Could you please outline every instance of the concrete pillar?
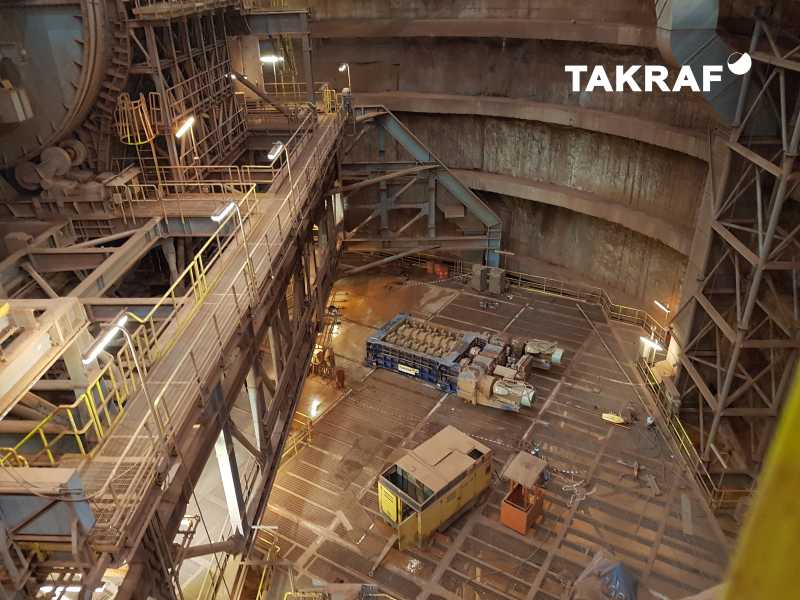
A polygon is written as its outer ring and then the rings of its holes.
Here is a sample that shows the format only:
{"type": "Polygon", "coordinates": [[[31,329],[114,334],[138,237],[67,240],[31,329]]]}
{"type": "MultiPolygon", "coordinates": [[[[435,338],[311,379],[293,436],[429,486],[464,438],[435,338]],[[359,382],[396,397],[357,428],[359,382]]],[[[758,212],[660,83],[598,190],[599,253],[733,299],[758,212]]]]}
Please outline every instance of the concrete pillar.
{"type": "MultiPolygon", "coordinates": [[[[258,384],[258,378],[254,367],[251,368],[246,377],[246,385],[249,397],[252,417],[254,424],[254,429],[256,441],[256,447],[259,451],[264,452],[264,442],[261,429],[261,420],[265,411],[265,407],[261,406],[259,401],[258,384]]],[[[263,400],[263,393],[261,397],[263,400]]]]}
{"type": "Polygon", "coordinates": [[[177,256],[174,242],[174,238],[169,237],[164,239],[161,244],[165,256],[167,261],[170,273],[170,285],[174,284],[177,280],[179,275],[177,264],[177,256]]]}
{"type": "Polygon", "coordinates": [[[234,530],[244,536],[244,529],[250,529],[247,523],[246,508],[243,496],[230,428],[226,420],[215,444],[215,452],[218,462],[231,524],[234,530]]]}

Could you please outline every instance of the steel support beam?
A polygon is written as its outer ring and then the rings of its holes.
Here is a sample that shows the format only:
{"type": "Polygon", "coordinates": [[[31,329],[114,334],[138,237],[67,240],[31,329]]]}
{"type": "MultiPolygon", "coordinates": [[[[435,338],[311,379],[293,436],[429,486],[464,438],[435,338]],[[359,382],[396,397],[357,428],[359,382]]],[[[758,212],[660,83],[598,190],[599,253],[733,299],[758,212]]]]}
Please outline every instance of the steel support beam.
{"type": "Polygon", "coordinates": [[[159,239],[163,234],[160,218],[153,218],[135,234],[108,259],[102,265],[98,267],[75,288],[71,291],[70,295],[80,298],[100,296],[106,291],[136,263],[159,239]]]}
{"type": "MultiPolygon", "coordinates": [[[[701,457],[708,464],[718,461],[712,449],[725,447],[731,453],[730,462],[756,469],[772,427],[761,425],[776,417],[786,386],[783,374],[794,372],[800,340],[800,331],[792,303],[794,272],[797,268],[800,226],[796,211],[786,209],[786,198],[794,191],[796,158],[800,144],[800,74],[782,63],[783,72],[765,72],[765,65],[788,61],[797,67],[800,62],[776,56],[774,61],[757,60],[743,79],[729,138],[721,149],[724,158],[708,221],[701,219],[697,234],[707,241],[696,291],[680,317],[685,345],[680,351],[676,381],[685,403],[699,396],[701,417],[704,403],[709,406],[714,418],[700,420],[701,457]],[[750,433],[752,452],[745,455],[737,437],[745,434],[750,433]]],[[[768,23],[758,22],[754,28],[750,49],[754,54],[763,35],[771,36],[768,23]]]]}

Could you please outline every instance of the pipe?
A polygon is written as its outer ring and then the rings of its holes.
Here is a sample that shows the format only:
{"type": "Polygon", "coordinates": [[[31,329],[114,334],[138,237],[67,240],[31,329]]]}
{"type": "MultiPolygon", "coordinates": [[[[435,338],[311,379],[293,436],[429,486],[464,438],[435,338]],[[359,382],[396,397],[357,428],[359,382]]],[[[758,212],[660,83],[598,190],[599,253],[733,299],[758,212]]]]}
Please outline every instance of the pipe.
{"type": "Polygon", "coordinates": [[[26,261],[20,265],[36,282],[49,298],[54,299],[59,299],[60,297],[46,281],[41,276],[33,267],[30,262],[26,261]]]}
{"type": "Polygon", "coordinates": [[[90,240],[69,246],[71,248],[80,248],[97,246],[107,242],[115,241],[121,239],[132,236],[140,231],[138,228],[133,230],[130,230],[90,240]]]}
{"type": "Polygon", "coordinates": [[[231,554],[238,554],[243,550],[244,542],[244,538],[240,535],[236,535],[222,542],[213,542],[186,548],[181,558],[185,560],[201,556],[223,552],[231,554]]]}
{"type": "Polygon", "coordinates": [[[257,95],[277,109],[281,114],[288,118],[292,118],[293,116],[291,112],[281,103],[275,98],[259,88],[248,80],[242,75],[231,69],[231,73],[235,78],[238,81],[257,95]]]}
{"type": "Polygon", "coordinates": [[[416,174],[422,171],[436,168],[440,165],[423,165],[401,170],[392,173],[345,186],[336,188],[332,188],[326,192],[325,196],[330,196],[356,190],[365,187],[407,175],[416,174]]]}
{"type": "Polygon", "coordinates": [[[47,416],[30,407],[21,404],[17,404],[11,407],[8,414],[12,415],[18,419],[40,421],[47,416]]]}
{"type": "Polygon", "coordinates": [[[365,271],[374,267],[391,262],[409,255],[439,248],[439,245],[427,246],[414,248],[380,260],[358,267],[352,269],[344,273],[337,275],[334,281],[341,279],[350,275],[365,271]]]}
{"type": "MultiPolygon", "coordinates": [[[[41,420],[22,420],[4,419],[0,421],[0,434],[20,434],[27,435],[41,424],[41,420]]],[[[67,431],[67,427],[51,423],[47,423],[40,429],[46,434],[58,434],[67,431]]]]}

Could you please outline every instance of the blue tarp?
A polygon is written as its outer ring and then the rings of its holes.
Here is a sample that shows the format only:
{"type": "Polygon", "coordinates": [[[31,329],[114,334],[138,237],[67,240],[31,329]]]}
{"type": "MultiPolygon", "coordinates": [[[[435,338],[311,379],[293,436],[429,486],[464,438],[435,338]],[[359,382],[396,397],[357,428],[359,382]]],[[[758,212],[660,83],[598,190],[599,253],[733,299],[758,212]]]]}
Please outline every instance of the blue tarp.
{"type": "Polygon", "coordinates": [[[605,572],[601,570],[599,573],[600,578],[610,584],[608,590],[611,597],[617,600],[636,600],[636,592],[637,582],[631,572],[622,562],[606,567],[605,572]]]}
{"type": "Polygon", "coordinates": [[[601,549],[577,579],[579,581],[592,575],[608,583],[606,590],[608,597],[618,600],[637,600],[636,592],[638,583],[634,576],[624,563],[612,559],[606,558],[601,549]]]}

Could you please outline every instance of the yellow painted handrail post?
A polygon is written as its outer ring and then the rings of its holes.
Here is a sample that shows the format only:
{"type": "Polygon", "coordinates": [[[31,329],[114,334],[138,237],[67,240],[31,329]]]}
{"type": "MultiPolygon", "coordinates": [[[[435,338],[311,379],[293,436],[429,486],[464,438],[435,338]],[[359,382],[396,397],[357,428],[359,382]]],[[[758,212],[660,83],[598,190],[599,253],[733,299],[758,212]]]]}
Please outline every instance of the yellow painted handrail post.
{"type": "Polygon", "coordinates": [[[800,428],[800,377],[796,373],[794,383],[784,406],[764,467],[761,472],[759,485],[740,535],[720,600],[788,599],[797,598],[800,593],[800,569],[797,564],[800,553],[800,437],[797,433],[800,428]]]}

